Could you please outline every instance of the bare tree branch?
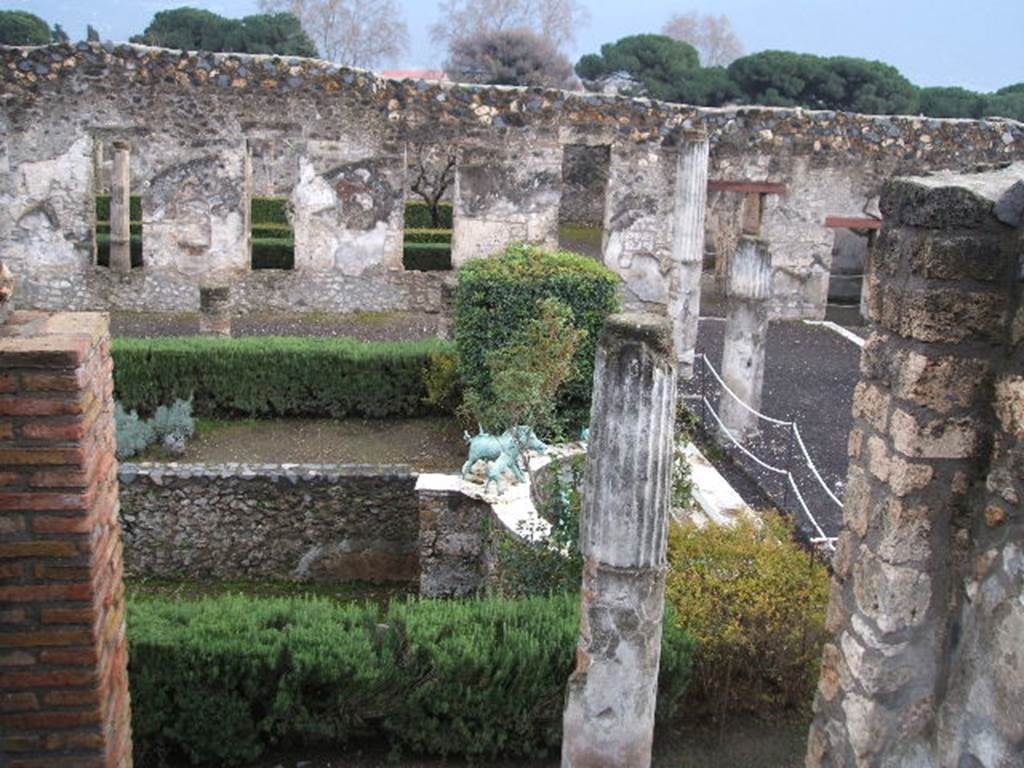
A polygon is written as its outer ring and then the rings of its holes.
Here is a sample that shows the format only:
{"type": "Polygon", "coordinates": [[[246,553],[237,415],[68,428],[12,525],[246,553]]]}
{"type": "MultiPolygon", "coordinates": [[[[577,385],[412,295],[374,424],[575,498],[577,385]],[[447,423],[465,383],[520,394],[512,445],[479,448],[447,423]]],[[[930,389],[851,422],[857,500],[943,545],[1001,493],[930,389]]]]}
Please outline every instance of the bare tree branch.
{"type": "Polygon", "coordinates": [[[317,45],[321,56],[329,60],[350,66],[372,68],[398,57],[408,49],[408,30],[396,0],[259,0],[259,7],[264,12],[290,12],[298,17],[304,29],[317,45]]]}
{"type": "Polygon", "coordinates": [[[692,11],[685,14],[674,14],[664,26],[662,32],[669,37],[691,44],[698,50],[702,66],[725,66],[744,54],[744,47],[732,27],[730,19],[724,15],[705,15],[692,11]]]}
{"type": "Polygon", "coordinates": [[[442,0],[439,4],[439,20],[432,25],[430,32],[432,43],[449,48],[455,39],[466,37],[475,37],[482,34],[519,29],[528,29],[544,37],[559,47],[572,43],[578,30],[589,22],[589,12],[578,0],[442,0]]]}

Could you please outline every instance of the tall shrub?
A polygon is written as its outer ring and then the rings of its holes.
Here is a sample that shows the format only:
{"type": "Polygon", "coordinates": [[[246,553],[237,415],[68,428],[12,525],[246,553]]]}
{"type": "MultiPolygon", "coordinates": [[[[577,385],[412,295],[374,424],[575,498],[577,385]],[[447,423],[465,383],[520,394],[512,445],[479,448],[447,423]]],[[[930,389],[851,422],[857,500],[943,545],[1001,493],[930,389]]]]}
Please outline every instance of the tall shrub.
{"type": "Polygon", "coordinates": [[[551,251],[518,242],[496,257],[474,260],[460,268],[455,298],[455,339],[459,357],[459,371],[466,389],[474,391],[485,401],[494,397],[489,359],[492,353],[517,343],[523,328],[539,315],[538,302],[544,299],[557,299],[569,309],[574,327],[587,333],[577,347],[574,359],[575,374],[565,382],[560,399],[561,407],[583,411],[589,406],[596,346],[606,318],[618,308],[618,275],[586,256],[564,251],[551,251]]]}
{"type": "Polygon", "coordinates": [[[767,717],[787,708],[809,706],[817,682],[819,662],[825,637],[824,623],[829,594],[828,570],[793,541],[791,524],[776,516],[767,516],[762,526],[746,520],[735,527],[711,525],[705,528],[677,525],[670,531],[667,599],[675,606],[678,624],[698,642],[690,695],[693,707],[718,717],[730,712],[750,712],[767,717]]]}

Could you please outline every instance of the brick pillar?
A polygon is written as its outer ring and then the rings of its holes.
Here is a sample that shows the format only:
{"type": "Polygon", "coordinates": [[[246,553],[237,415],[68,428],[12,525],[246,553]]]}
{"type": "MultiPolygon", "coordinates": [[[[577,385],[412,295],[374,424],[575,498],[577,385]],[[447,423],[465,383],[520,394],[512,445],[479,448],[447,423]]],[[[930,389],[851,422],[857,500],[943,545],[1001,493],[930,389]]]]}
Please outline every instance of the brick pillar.
{"type": "Polygon", "coordinates": [[[834,640],[826,645],[807,754],[807,767],[1018,766],[1023,738],[1024,664],[1020,661],[1024,635],[1022,495],[1018,442],[1024,417],[1024,388],[1019,351],[1009,356],[1006,341],[1024,334],[1023,316],[1010,323],[1019,271],[1016,234],[999,216],[1001,193],[1012,181],[1012,169],[995,174],[899,179],[885,185],[881,204],[886,222],[872,259],[871,317],[876,326],[862,357],[862,378],[855,392],[843,529],[838,542],[828,624],[834,640]],[[1016,430],[1016,437],[993,435],[993,410],[1007,433],[1016,430]]]}
{"type": "Polygon", "coordinates": [[[667,525],[670,499],[676,384],[676,363],[670,321],[657,314],[623,314],[610,317],[597,350],[590,438],[579,546],[584,558],[581,619],[576,668],[569,679],[563,723],[562,768],[647,768],[650,764],[659,666],[665,589],[667,525]]]}
{"type": "Polygon", "coordinates": [[[17,312],[0,329],[0,639],[0,764],[6,768],[124,768],[132,765],[121,545],[114,440],[110,344],[106,315],[17,312]]]}
{"type": "Polygon", "coordinates": [[[124,141],[113,141],[113,151],[111,181],[110,222],[111,227],[109,265],[112,270],[126,273],[131,271],[130,236],[130,151],[128,143],[124,141]]]}

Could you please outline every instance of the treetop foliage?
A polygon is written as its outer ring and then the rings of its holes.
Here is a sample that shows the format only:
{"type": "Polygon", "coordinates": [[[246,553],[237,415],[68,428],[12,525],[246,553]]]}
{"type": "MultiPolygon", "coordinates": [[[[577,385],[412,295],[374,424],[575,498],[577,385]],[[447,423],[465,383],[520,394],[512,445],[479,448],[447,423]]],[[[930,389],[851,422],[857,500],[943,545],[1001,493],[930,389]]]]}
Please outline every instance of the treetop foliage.
{"type": "Polygon", "coordinates": [[[152,21],[142,34],[132,38],[132,42],[186,50],[199,50],[217,52],[260,53],[299,56],[316,56],[316,47],[302,29],[298,19],[290,13],[260,14],[232,20],[206,10],[188,7],[156,12],[152,21]]]}
{"type": "Polygon", "coordinates": [[[50,28],[46,21],[29,12],[17,10],[5,10],[0,12],[0,44],[21,46],[30,45],[43,45],[51,42],[51,33],[50,28]]]}
{"type": "Polygon", "coordinates": [[[977,93],[961,88],[917,88],[892,65],[848,56],[827,57],[786,51],[768,50],[738,58],[727,66],[700,67],[698,52],[691,44],[663,35],[632,35],[602,46],[600,52],[583,55],[574,70],[588,88],[601,88],[603,79],[625,75],[641,86],[626,94],[644,95],[663,100],[705,106],[741,103],[847,111],[871,114],[922,114],[935,117],[977,117],[1002,116],[1024,121],[1024,82],[1008,86],[992,94],[977,93]]]}

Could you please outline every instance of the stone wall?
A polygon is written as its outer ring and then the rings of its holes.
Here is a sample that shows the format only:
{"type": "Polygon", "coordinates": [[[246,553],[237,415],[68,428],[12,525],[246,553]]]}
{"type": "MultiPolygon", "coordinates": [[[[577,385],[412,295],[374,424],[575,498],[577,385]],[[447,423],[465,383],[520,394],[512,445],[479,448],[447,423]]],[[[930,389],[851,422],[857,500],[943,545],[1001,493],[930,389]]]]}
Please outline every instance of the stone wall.
{"type": "Polygon", "coordinates": [[[870,312],[875,328],[862,357],[862,379],[855,394],[843,529],[838,540],[828,626],[835,638],[825,649],[807,766],[895,766],[913,768],[1019,768],[1024,750],[1024,660],[1020,638],[1024,637],[1024,447],[1024,239],[1019,228],[1024,222],[1024,163],[997,172],[896,179],[884,187],[880,202],[886,222],[871,262],[870,312]]]}
{"type": "MultiPolygon", "coordinates": [[[[764,195],[762,234],[771,244],[775,315],[820,316],[824,311],[833,235],[824,225],[825,215],[862,216],[887,176],[1024,158],[1024,126],[1007,120],[963,121],[758,108],[706,109],[594,94],[391,80],[313,60],[260,56],[193,54],[137,46],[85,44],[0,49],[4,93],[0,122],[0,254],[22,281],[25,306],[189,310],[198,306],[198,283],[211,272],[225,273],[241,286],[239,309],[441,309],[436,276],[402,271],[401,217],[408,149],[426,144],[458,146],[453,263],[490,252],[516,237],[554,243],[562,202],[564,147],[604,147],[610,154],[603,224],[605,262],[624,277],[630,306],[664,303],[673,255],[677,150],[691,129],[707,128],[711,145],[711,180],[764,180],[785,186],[785,194],[764,195]],[[144,267],[122,276],[93,265],[94,193],[105,188],[110,144],[114,139],[130,142],[132,189],[143,196],[144,267]],[[295,272],[250,273],[247,198],[253,190],[290,196],[296,240],[295,272]]],[[[708,202],[716,245],[727,256],[740,226],[736,191],[715,191],[708,202]]]]}
{"type": "Polygon", "coordinates": [[[410,580],[417,578],[419,515],[415,490],[416,474],[403,467],[319,465],[242,465],[126,464],[121,466],[121,515],[125,532],[125,559],[128,575],[139,576],[233,579],[410,580]]]}

